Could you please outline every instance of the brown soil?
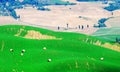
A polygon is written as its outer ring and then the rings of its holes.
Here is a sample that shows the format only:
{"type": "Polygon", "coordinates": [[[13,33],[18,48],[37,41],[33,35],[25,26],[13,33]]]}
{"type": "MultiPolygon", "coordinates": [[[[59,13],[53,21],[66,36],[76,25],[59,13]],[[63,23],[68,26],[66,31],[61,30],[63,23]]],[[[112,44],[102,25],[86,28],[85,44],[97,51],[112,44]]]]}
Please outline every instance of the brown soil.
{"type": "Polygon", "coordinates": [[[100,46],[111,49],[117,51],[119,51],[120,53],[120,46],[119,46],[115,44],[113,44],[113,45],[109,43],[105,43],[103,44],[99,41],[97,41],[97,42],[93,44],[100,46]]]}
{"type": "Polygon", "coordinates": [[[58,39],[54,36],[44,35],[37,31],[31,30],[29,30],[25,36],[24,37],[24,38],[33,39],[39,39],[37,40],[46,39],[58,39]]]}
{"type": "Polygon", "coordinates": [[[120,47],[117,45],[113,45],[109,43],[106,43],[101,46],[108,48],[109,48],[113,50],[118,51],[120,52],[120,47]]]}

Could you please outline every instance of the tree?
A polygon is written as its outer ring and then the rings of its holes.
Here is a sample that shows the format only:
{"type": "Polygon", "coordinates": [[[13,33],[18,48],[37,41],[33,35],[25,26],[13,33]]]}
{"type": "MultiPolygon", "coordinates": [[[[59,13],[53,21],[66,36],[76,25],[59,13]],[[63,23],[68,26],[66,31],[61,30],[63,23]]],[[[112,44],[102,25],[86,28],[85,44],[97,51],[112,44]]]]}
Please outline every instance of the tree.
{"type": "Polygon", "coordinates": [[[98,23],[99,26],[97,27],[106,27],[105,22],[107,19],[105,18],[103,18],[99,20],[98,23]]]}
{"type": "Polygon", "coordinates": [[[112,1],[113,2],[108,4],[110,5],[104,8],[105,9],[109,11],[113,11],[117,9],[120,9],[120,0],[112,0],[112,1]]]}
{"type": "Polygon", "coordinates": [[[116,43],[120,43],[120,38],[116,37],[116,43]]]}
{"type": "Polygon", "coordinates": [[[119,9],[120,7],[120,0],[114,0],[115,4],[115,7],[116,5],[119,9]]]}

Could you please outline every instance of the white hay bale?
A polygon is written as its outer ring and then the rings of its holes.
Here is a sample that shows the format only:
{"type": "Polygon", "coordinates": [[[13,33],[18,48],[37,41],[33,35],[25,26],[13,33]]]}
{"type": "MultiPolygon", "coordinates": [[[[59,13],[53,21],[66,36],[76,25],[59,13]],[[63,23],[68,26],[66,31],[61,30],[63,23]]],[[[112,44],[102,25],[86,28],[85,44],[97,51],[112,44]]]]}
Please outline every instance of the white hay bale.
{"type": "Polygon", "coordinates": [[[10,52],[13,52],[15,50],[11,49],[10,48],[10,52]]]}
{"type": "Polygon", "coordinates": [[[23,49],[22,52],[23,53],[27,50],[23,49]]]}
{"type": "Polygon", "coordinates": [[[23,53],[19,54],[22,56],[25,54],[23,53]]]}
{"type": "Polygon", "coordinates": [[[44,47],[43,46],[43,50],[46,50],[48,48],[44,47]]]}
{"type": "Polygon", "coordinates": [[[102,57],[99,59],[102,61],[105,59],[102,57]]]}
{"type": "Polygon", "coordinates": [[[51,62],[51,59],[48,59],[48,62],[51,62]]]}

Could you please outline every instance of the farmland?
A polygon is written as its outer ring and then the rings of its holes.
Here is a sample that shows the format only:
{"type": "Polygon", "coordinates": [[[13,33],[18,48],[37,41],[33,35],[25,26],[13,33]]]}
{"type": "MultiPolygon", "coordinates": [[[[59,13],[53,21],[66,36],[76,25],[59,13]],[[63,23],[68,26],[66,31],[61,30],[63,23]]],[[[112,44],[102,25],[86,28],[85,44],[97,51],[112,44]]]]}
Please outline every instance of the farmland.
{"type": "Polygon", "coordinates": [[[60,32],[56,32],[44,29],[34,27],[17,25],[7,25],[3,26],[0,26],[0,45],[1,49],[0,54],[0,72],[40,72],[38,71],[47,72],[76,72],[80,71],[85,72],[107,72],[107,71],[111,72],[116,71],[116,72],[120,71],[120,64],[119,66],[120,60],[119,62],[120,53],[117,51],[106,48],[96,45],[90,43],[88,40],[87,42],[83,41],[87,38],[88,38],[94,42],[95,42],[98,40],[104,43],[107,41],[100,40],[93,37],[81,34],[75,33],[60,32]],[[44,39],[40,38],[41,39],[27,38],[23,37],[31,30],[33,31],[33,30],[42,34],[42,36],[51,36],[56,38],[50,39],[49,37],[44,39]],[[20,54],[23,49],[27,50],[26,51],[22,57],[20,54]],[[10,53],[10,49],[12,49],[15,51],[11,52],[10,53]],[[51,59],[51,62],[48,62],[48,59],[51,59]],[[47,49],[42,49],[45,47],[47,49]],[[19,33],[19,35],[15,35],[19,33]],[[101,59],[102,57],[102,61],[101,59]]]}
{"type": "Polygon", "coordinates": [[[93,32],[93,36],[97,36],[96,37],[110,41],[115,42],[116,38],[119,38],[120,36],[120,23],[119,25],[120,21],[119,22],[120,17],[119,16],[115,16],[115,17],[111,19],[106,22],[106,25],[110,25],[110,27],[108,28],[103,28],[94,33],[93,32]]]}
{"type": "Polygon", "coordinates": [[[96,1],[90,0],[36,0],[0,0],[0,72],[120,72],[120,12],[119,8],[115,9],[118,4],[111,1],[105,2],[97,0],[96,1]],[[114,4],[109,4],[112,3],[114,4]]]}

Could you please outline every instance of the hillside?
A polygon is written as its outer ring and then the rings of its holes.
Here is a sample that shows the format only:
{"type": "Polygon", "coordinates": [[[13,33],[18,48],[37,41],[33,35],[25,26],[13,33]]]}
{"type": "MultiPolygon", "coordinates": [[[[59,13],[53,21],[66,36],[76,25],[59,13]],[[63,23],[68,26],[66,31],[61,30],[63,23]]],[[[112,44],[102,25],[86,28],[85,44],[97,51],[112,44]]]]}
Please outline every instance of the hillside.
{"type": "Polygon", "coordinates": [[[109,27],[107,28],[103,28],[99,30],[94,33],[93,32],[93,36],[95,36],[102,39],[110,41],[115,42],[116,38],[120,38],[120,11],[119,10],[115,10],[114,12],[113,10],[113,15],[111,19],[108,20],[104,23],[109,27]]]}
{"type": "Polygon", "coordinates": [[[0,26],[0,72],[119,72],[120,70],[120,64],[119,66],[120,60],[120,52],[118,51],[116,51],[106,48],[93,43],[97,43],[98,40],[103,44],[107,41],[97,39],[93,37],[81,34],[76,33],[60,32],[56,32],[44,29],[33,27],[28,26],[12,25],[3,25],[5,26],[0,26]],[[25,52],[21,52],[24,48],[25,52]],[[92,40],[92,44],[91,42],[92,40]]]}

